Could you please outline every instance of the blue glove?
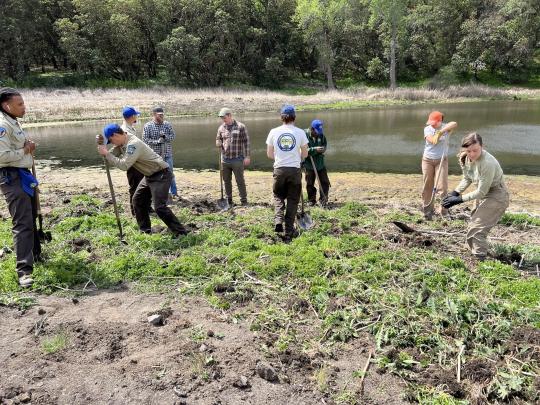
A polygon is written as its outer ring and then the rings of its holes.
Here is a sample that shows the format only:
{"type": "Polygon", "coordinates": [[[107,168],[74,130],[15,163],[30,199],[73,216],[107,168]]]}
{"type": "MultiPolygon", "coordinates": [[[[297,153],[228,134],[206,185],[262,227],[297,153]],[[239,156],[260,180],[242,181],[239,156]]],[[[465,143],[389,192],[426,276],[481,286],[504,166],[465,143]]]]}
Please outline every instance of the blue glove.
{"type": "Polygon", "coordinates": [[[455,191],[452,191],[449,195],[449,196],[453,196],[456,197],[460,195],[460,193],[454,190],[455,191]]]}
{"type": "Polygon", "coordinates": [[[443,207],[447,209],[455,205],[463,203],[463,200],[461,195],[456,195],[458,196],[453,195],[449,195],[443,199],[441,204],[442,206],[443,207]]]}

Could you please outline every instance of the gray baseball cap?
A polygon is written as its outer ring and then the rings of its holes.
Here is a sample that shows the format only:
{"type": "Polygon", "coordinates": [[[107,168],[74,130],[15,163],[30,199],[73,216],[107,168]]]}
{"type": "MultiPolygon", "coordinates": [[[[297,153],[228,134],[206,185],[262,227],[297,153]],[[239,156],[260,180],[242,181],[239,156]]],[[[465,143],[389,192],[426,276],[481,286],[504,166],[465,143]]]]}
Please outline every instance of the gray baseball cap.
{"type": "Polygon", "coordinates": [[[218,115],[219,117],[223,117],[229,114],[232,114],[232,110],[228,108],[225,107],[220,110],[218,115]]]}

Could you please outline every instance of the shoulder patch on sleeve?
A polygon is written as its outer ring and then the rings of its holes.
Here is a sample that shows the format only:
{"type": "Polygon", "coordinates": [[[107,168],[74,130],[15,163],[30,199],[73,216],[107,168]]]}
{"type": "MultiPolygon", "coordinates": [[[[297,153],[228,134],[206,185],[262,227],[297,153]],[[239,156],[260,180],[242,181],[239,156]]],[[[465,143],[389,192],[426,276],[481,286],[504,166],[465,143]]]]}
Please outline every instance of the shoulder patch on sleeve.
{"type": "Polygon", "coordinates": [[[127,154],[131,155],[135,152],[136,148],[136,146],[134,145],[128,145],[127,148],[127,154]]]}
{"type": "Polygon", "coordinates": [[[6,133],[6,128],[2,127],[0,127],[0,138],[4,136],[6,133]]]}

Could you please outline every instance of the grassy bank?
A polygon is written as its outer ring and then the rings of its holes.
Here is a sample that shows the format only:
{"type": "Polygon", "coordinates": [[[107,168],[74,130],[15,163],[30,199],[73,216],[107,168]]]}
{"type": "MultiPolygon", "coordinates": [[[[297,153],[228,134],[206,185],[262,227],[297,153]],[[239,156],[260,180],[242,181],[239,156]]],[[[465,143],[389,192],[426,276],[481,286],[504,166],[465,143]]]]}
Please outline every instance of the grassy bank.
{"type": "MultiPolygon", "coordinates": [[[[248,173],[248,182],[255,185],[252,195],[253,206],[226,213],[216,212],[213,196],[208,198],[208,190],[214,183],[216,173],[177,173],[183,182],[184,199],[172,208],[193,233],[176,241],[159,226],[153,235],[140,234],[127,212],[124,175],[115,171],[114,179],[119,188],[127,246],[118,242],[116,225],[109,198],[102,185],[103,173],[95,171],[95,179],[86,171],[84,188],[73,186],[76,173],[65,171],[61,173],[49,172],[43,199],[47,206],[46,224],[55,238],[44,247],[46,261],[35,266],[35,293],[81,295],[127,281],[139,292],[169,291],[175,294],[200,296],[235,319],[249,323],[251,330],[259,332],[267,355],[275,359],[287,353],[318,360],[311,389],[324,392],[338,404],[362,403],[361,394],[349,386],[331,385],[332,371],[324,365],[348,343],[365,339],[373,353],[372,370],[396,375],[408,383],[403,399],[428,404],[486,403],[519,401],[530,403],[540,400],[540,283],[534,266],[540,262],[540,223],[536,215],[508,213],[492,233],[497,260],[481,263],[473,262],[462,244],[467,207],[456,209],[453,221],[423,222],[408,187],[385,188],[386,175],[370,175],[371,183],[360,181],[362,175],[345,174],[335,177],[335,197],[329,210],[310,209],[317,226],[286,245],[273,232],[271,208],[268,197],[268,174],[248,173]],[[444,233],[401,234],[390,222],[401,220],[419,229],[444,233]],[[355,190],[350,198],[341,198],[342,181],[355,190]],[[524,257],[520,270],[509,264],[524,257]],[[405,190],[405,195],[393,196],[393,190],[405,190]],[[62,186],[71,182],[72,188],[62,186]]],[[[5,250],[0,266],[0,289],[3,304],[32,305],[32,295],[18,293],[13,254],[5,250]]],[[[0,245],[11,246],[10,220],[0,221],[0,245]]],[[[511,177],[512,186],[517,188],[536,178],[511,177]]],[[[358,380],[364,374],[360,366],[349,377],[358,380]]],[[[514,198],[513,207],[524,204],[520,195],[514,198]]],[[[407,175],[397,179],[403,184],[407,175]]]]}
{"type": "Polygon", "coordinates": [[[28,109],[25,119],[26,125],[41,123],[112,119],[118,119],[123,105],[134,105],[143,113],[143,117],[148,117],[153,106],[159,104],[165,106],[168,116],[197,115],[215,115],[224,104],[237,112],[277,112],[284,103],[293,103],[301,110],[357,108],[373,106],[419,103],[457,102],[493,99],[521,99],[540,98],[540,90],[516,88],[497,88],[475,85],[468,86],[452,86],[444,90],[435,90],[402,88],[392,91],[386,89],[365,87],[336,91],[319,91],[310,93],[260,90],[248,91],[217,88],[198,90],[187,90],[168,87],[160,87],[141,89],[119,89],[97,90],[69,89],[47,90],[22,90],[28,109]]]}

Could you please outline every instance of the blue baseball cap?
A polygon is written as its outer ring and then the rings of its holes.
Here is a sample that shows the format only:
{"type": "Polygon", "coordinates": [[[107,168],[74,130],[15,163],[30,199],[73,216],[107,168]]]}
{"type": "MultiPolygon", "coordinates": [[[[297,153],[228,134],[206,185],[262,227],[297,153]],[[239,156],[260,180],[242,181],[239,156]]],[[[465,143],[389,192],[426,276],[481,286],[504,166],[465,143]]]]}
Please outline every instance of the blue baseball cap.
{"type": "Polygon", "coordinates": [[[125,106],[122,111],[122,114],[124,118],[128,118],[133,116],[136,115],[140,115],[140,111],[139,113],[134,107],[130,106],[125,106]]]}
{"type": "Polygon", "coordinates": [[[313,128],[318,135],[322,135],[323,133],[323,121],[318,119],[314,119],[311,124],[311,128],[313,128]]]}
{"type": "Polygon", "coordinates": [[[121,127],[117,124],[109,124],[105,126],[103,130],[103,134],[105,138],[105,144],[109,144],[109,139],[115,134],[121,134],[124,132],[121,127]]]}
{"type": "Polygon", "coordinates": [[[295,111],[295,107],[292,105],[284,105],[281,110],[281,114],[285,114],[287,115],[294,116],[296,115],[295,111]]]}

